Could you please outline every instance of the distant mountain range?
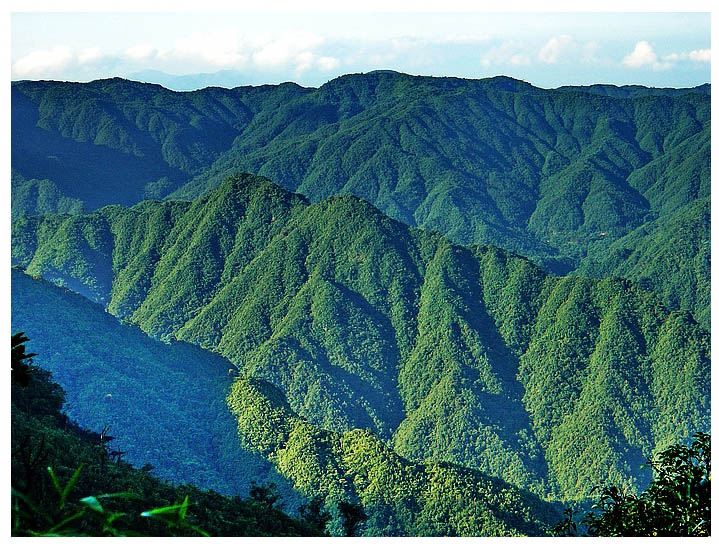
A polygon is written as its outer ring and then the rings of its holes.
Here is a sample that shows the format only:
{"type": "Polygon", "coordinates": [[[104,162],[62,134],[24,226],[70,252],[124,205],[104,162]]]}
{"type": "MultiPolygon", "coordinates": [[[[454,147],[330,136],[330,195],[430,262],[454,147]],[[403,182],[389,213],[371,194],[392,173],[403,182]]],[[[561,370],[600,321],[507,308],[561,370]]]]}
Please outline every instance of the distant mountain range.
{"type": "MultiPolygon", "coordinates": [[[[545,90],[505,77],[477,80],[419,77],[384,71],[344,76],[315,89],[289,84],[229,89],[211,88],[189,93],[175,93],[159,86],[116,79],[81,84],[50,82],[17,82],[12,85],[12,116],[13,217],[38,212],[92,210],[112,202],[130,206],[145,198],[197,198],[238,170],[260,174],[315,201],[332,195],[349,194],[361,197],[401,222],[440,231],[458,243],[491,243],[528,256],[550,272],[561,273],[577,270],[641,278],[619,260],[618,241],[632,232],[660,240],[668,235],[660,229],[675,215],[689,215],[695,201],[710,197],[710,87],[671,89],[600,85],[545,90]],[[613,267],[596,265],[611,251],[613,267]]],[[[708,293],[701,286],[710,265],[700,255],[693,254],[654,265],[652,286],[667,297],[667,304],[690,310],[708,327],[708,293]]],[[[698,246],[709,244],[707,223],[696,239],[698,246]]],[[[645,247],[633,248],[635,262],[645,247]]]]}
{"type": "Polygon", "coordinates": [[[223,70],[212,73],[205,73],[182,75],[169,74],[161,71],[149,69],[127,75],[128,79],[140,82],[157,84],[174,91],[193,91],[209,87],[233,88],[238,86],[255,85],[262,83],[258,78],[254,78],[234,70],[223,70]]]}

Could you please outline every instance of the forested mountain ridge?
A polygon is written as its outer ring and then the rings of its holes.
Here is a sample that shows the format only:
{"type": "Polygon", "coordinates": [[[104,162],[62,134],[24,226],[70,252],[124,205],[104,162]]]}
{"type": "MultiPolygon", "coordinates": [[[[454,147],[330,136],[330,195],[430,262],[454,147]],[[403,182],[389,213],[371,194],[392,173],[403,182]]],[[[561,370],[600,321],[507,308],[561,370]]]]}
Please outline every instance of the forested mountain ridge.
{"type": "MultiPolygon", "coordinates": [[[[12,85],[12,124],[13,214],[92,210],[107,204],[133,205],[143,199],[173,197],[193,199],[218,186],[225,177],[239,170],[262,175],[315,201],[340,193],[361,197],[401,222],[440,231],[457,243],[490,243],[528,256],[548,270],[562,274],[579,267],[584,274],[595,270],[582,264],[602,258],[610,245],[630,232],[660,226],[682,208],[709,196],[710,85],[687,90],[601,85],[544,90],[507,77],[472,80],[421,77],[391,72],[345,75],[315,89],[289,84],[228,89],[212,88],[178,94],[158,86],[114,78],[84,84],[60,82],[17,82],[12,85]]],[[[670,306],[678,302],[704,319],[709,313],[686,284],[681,299],[666,298],[670,306]]],[[[661,275],[673,265],[655,267],[657,292],[668,295],[678,279],[661,275]]],[[[621,264],[606,273],[635,275],[630,266],[621,264]]],[[[699,232],[697,246],[710,240],[708,230],[699,232]]],[[[660,231],[650,235],[654,240],[666,235],[660,231]]]]}
{"type": "MultiPolygon", "coordinates": [[[[51,372],[67,393],[65,410],[79,425],[110,433],[105,489],[118,480],[111,461],[120,450],[122,460],[178,484],[200,503],[215,502],[216,494],[198,496],[195,486],[209,487],[226,495],[251,494],[253,485],[275,484],[269,495],[280,494],[281,508],[294,512],[309,500],[319,500],[318,509],[327,512],[328,532],[342,536],[342,519],[337,508],[341,502],[358,502],[370,518],[361,529],[372,535],[513,535],[520,534],[541,535],[560,518],[555,507],[524,491],[476,471],[440,464],[430,466],[414,465],[395,454],[369,432],[351,431],[340,437],[307,424],[288,409],[283,396],[267,398],[278,390],[259,380],[244,378],[229,389],[236,372],[227,360],[183,342],[166,345],[151,338],[132,325],[124,324],[80,295],[13,269],[12,330],[26,329],[33,350],[38,352],[33,364],[51,372]],[[291,442],[274,445],[270,452],[261,440],[280,435],[283,430],[292,430],[291,442]],[[444,495],[463,496],[463,511],[448,511],[444,495]],[[232,420],[230,409],[243,427],[232,420]]],[[[63,455],[52,454],[55,464],[62,459],[62,471],[96,463],[87,461],[87,451],[75,447],[70,439],[61,440],[74,448],[63,455]]],[[[13,415],[15,436],[28,435],[37,419],[46,422],[49,417],[38,415],[22,426],[24,407],[21,403],[13,415]]],[[[131,489],[167,491],[146,474],[136,473],[131,489]]],[[[253,535],[252,523],[219,518],[221,528],[232,530],[249,526],[242,534],[253,535]]],[[[60,434],[45,426],[35,428],[34,435],[47,434],[51,445],[60,434]]],[[[202,505],[199,514],[209,509],[202,505]]]]}
{"type": "Polygon", "coordinates": [[[148,464],[154,468],[153,474],[176,484],[188,483],[229,495],[247,495],[252,482],[274,482],[282,486],[285,501],[296,504],[300,496],[291,497],[291,489],[262,459],[243,449],[233,432],[234,422],[224,402],[232,384],[234,367],[224,358],[183,342],[165,344],[149,337],[134,325],[123,323],[80,295],[40,279],[34,279],[18,269],[12,269],[12,331],[24,333],[31,338],[35,365],[50,372],[66,393],[69,406],[64,409],[68,417],[84,428],[100,432],[107,426],[114,441],[107,448],[123,451],[123,459],[138,467],[148,464]]]}
{"type": "Polygon", "coordinates": [[[649,454],[709,426],[709,335],[686,313],[669,311],[650,293],[620,279],[593,280],[550,276],[524,258],[489,246],[459,247],[441,236],[402,225],[356,197],[334,197],[314,204],[259,177],[244,175],[227,179],[218,189],[193,202],[145,202],[131,208],[113,206],[82,216],[53,215],[20,219],[13,225],[13,260],[35,274],[79,291],[156,337],[185,340],[218,351],[246,373],[278,386],[293,412],[313,426],[341,433],[357,428],[370,429],[410,461],[439,460],[477,469],[551,498],[583,499],[599,477],[629,485],[646,483],[649,473],[639,468],[649,454]]]}

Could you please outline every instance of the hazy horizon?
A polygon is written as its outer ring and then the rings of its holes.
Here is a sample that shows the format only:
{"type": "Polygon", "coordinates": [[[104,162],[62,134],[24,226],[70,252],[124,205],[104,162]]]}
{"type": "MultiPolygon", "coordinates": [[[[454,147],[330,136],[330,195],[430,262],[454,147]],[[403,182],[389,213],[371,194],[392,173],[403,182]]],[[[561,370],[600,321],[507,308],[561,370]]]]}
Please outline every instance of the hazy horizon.
{"type": "Polygon", "coordinates": [[[711,27],[708,13],[293,13],[12,13],[11,79],[86,81],[116,76],[125,78],[155,70],[173,78],[230,77],[234,85],[276,84],[290,81],[306,87],[317,87],[341,75],[384,69],[418,75],[480,79],[504,74],[544,88],[600,83],[657,87],[691,87],[711,82],[711,27]]]}

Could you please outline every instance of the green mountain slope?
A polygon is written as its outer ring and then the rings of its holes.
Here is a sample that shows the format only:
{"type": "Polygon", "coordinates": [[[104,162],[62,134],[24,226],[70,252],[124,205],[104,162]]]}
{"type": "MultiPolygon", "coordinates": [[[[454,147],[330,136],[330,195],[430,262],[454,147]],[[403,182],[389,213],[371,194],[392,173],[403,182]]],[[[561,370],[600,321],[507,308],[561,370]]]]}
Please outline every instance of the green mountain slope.
{"type": "Polygon", "coordinates": [[[13,231],[13,258],[30,272],[79,290],[152,335],[169,340],[176,338],[218,351],[245,373],[272,383],[283,392],[292,411],[313,426],[340,433],[357,428],[370,429],[400,455],[414,461],[439,460],[476,469],[545,496],[582,500],[601,477],[631,486],[645,484],[650,477],[641,467],[648,455],[709,425],[709,335],[686,313],[667,311],[655,296],[626,281],[552,277],[523,258],[492,247],[458,247],[441,236],[402,225],[355,197],[334,197],[313,205],[259,177],[245,175],[227,179],[217,190],[194,202],[146,202],[131,208],[110,207],[79,217],[48,216],[16,221],[13,231]]]}
{"type": "MultiPolygon", "coordinates": [[[[112,454],[101,441],[101,434],[78,427],[61,411],[64,395],[62,388],[51,380],[51,374],[31,365],[28,385],[13,382],[11,402],[11,434],[12,536],[48,535],[73,536],[199,536],[198,528],[210,536],[267,536],[290,535],[316,536],[322,534],[321,528],[305,520],[291,517],[256,494],[244,500],[236,496],[229,498],[212,491],[204,491],[190,485],[172,486],[149,473],[147,468],[137,469],[112,454]],[[178,515],[177,509],[186,497],[189,502],[177,524],[167,524],[160,518],[148,518],[140,513],[151,509],[171,521],[178,515]],[[49,469],[60,485],[55,485],[49,469]],[[61,499],[57,487],[65,492],[61,499]]],[[[31,339],[28,346],[34,349],[35,342],[31,339]]],[[[66,347],[55,347],[64,354],[66,347]]]]}
{"type": "Polygon", "coordinates": [[[699,323],[707,327],[710,323],[710,199],[706,198],[678,210],[674,216],[656,220],[633,231],[616,241],[602,254],[585,261],[577,272],[596,277],[612,275],[634,279],[642,286],[655,292],[671,307],[690,310],[699,323]]]}
{"type": "MultiPolygon", "coordinates": [[[[315,202],[337,194],[351,194],[368,201],[396,220],[440,231],[459,244],[489,243],[520,253],[556,273],[565,273],[602,256],[614,241],[654,220],[672,217],[677,210],[709,195],[710,86],[689,89],[662,89],[595,85],[545,90],[505,77],[476,80],[418,77],[392,72],[346,75],[313,90],[291,84],[228,89],[212,88],[180,94],[155,85],[113,79],[81,84],[54,82],[17,82],[12,85],[12,167],[18,177],[50,181],[57,192],[57,212],[67,211],[79,199],[89,211],[110,203],[132,205],[145,198],[198,198],[238,170],[261,174],[315,202]]],[[[15,218],[23,212],[45,212],[23,188],[15,202],[15,218]]],[[[668,293],[676,279],[660,277],[656,282],[660,294],[668,293]]],[[[710,241],[708,232],[702,231],[696,244],[710,241]]],[[[660,268],[669,273],[670,263],[660,268]]]]}
{"type": "Polygon", "coordinates": [[[278,475],[271,472],[268,464],[254,454],[242,449],[233,430],[233,420],[223,401],[232,383],[234,368],[226,359],[186,343],[177,342],[167,345],[151,338],[134,326],[122,323],[86,298],[13,269],[12,274],[12,332],[23,331],[31,338],[35,364],[51,372],[66,393],[68,417],[83,427],[97,431],[109,426],[109,434],[116,439],[107,446],[125,452],[124,459],[138,467],[148,464],[154,467],[153,474],[176,484],[189,483],[223,493],[247,495],[251,482],[275,482],[283,487],[283,494],[287,501],[295,505],[299,499],[278,475]]]}
{"type": "Polygon", "coordinates": [[[246,443],[275,463],[278,470],[289,478],[307,495],[320,495],[327,504],[349,499],[360,502],[370,517],[363,527],[373,535],[449,536],[466,535],[504,536],[509,535],[543,535],[548,523],[556,522],[556,510],[536,497],[476,471],[441,463],[415,464],[398,456],[368,431],[357,429],[339,433],[323,430],[309,424],[292,412],[281,392],[266,382],[248,379],[238,379],[227,401],[237,418],[239,431],[246,443]]]}

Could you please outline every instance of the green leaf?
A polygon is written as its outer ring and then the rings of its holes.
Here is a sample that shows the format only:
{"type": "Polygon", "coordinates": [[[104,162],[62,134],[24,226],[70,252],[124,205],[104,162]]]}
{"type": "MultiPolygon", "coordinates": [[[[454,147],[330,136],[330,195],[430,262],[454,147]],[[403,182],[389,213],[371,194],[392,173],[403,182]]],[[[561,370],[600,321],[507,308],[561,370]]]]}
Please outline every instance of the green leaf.
{"type": "Polygon", "coordinates": [[[152,518],[173,514],[177,515],[179,510],[182,508],[182,504],[178,504],[154,509],[142,512],[140,516],[152,518]]]}
{"type": "Polygon", "coordinates": [[[60,509],[64,508],[67,497],[74,486],[76,484],[84,464],[81,464],[76,470],[62,491],[61,496],[61,500],[60,509]]]}
{"type": "Polygon", "coordinates": [[[178,512],[178,515],[180,520],[184,520],[186,515],[189,502],[189,496],[186,495],[186,496],[178,512]]]}
{"type": "Polygon", "coordinates": [[[96,496],[96,498],[101,499],[108,499],[112,498],[125,499],[132,499],[141,500],[145,498],[135,493],[131,492],[119,492],[117,493],[101,494],[96,496]]]}
{"type": "Polygon", "coordinates": [[[59,480],[55,474],[52,468],[52,467],[47,466],[47,470],[51,478],[53,485],[58,493],[62,496],[62,493],[63,489],[60,484],[59,480]]]}
{"type": "Polygon", "coordinates": [[[40,516],[48,523],[52,523],[52,519],[42,510],[36,506],[34,502],[27,496],[21,492],[18,491],[11,487],[11,495],[16,497],[20,499],[26,503],[30,509],[40,516]]]}
{"type": "Polygon", "coordinates": [[[81,499],[80,502],[88,506],[92,510],[98,513],[103,513],[104,511],[103,507],[95,496],[90,496],[81,499]]]}
{"type": "Polygon", "coordinates": [[[59,523],[48,530],[48,534],[53,534],[61,529],[69,523],[83,516],[85,512],[84,509],[81,510],[66,518],[59,523]]]}

